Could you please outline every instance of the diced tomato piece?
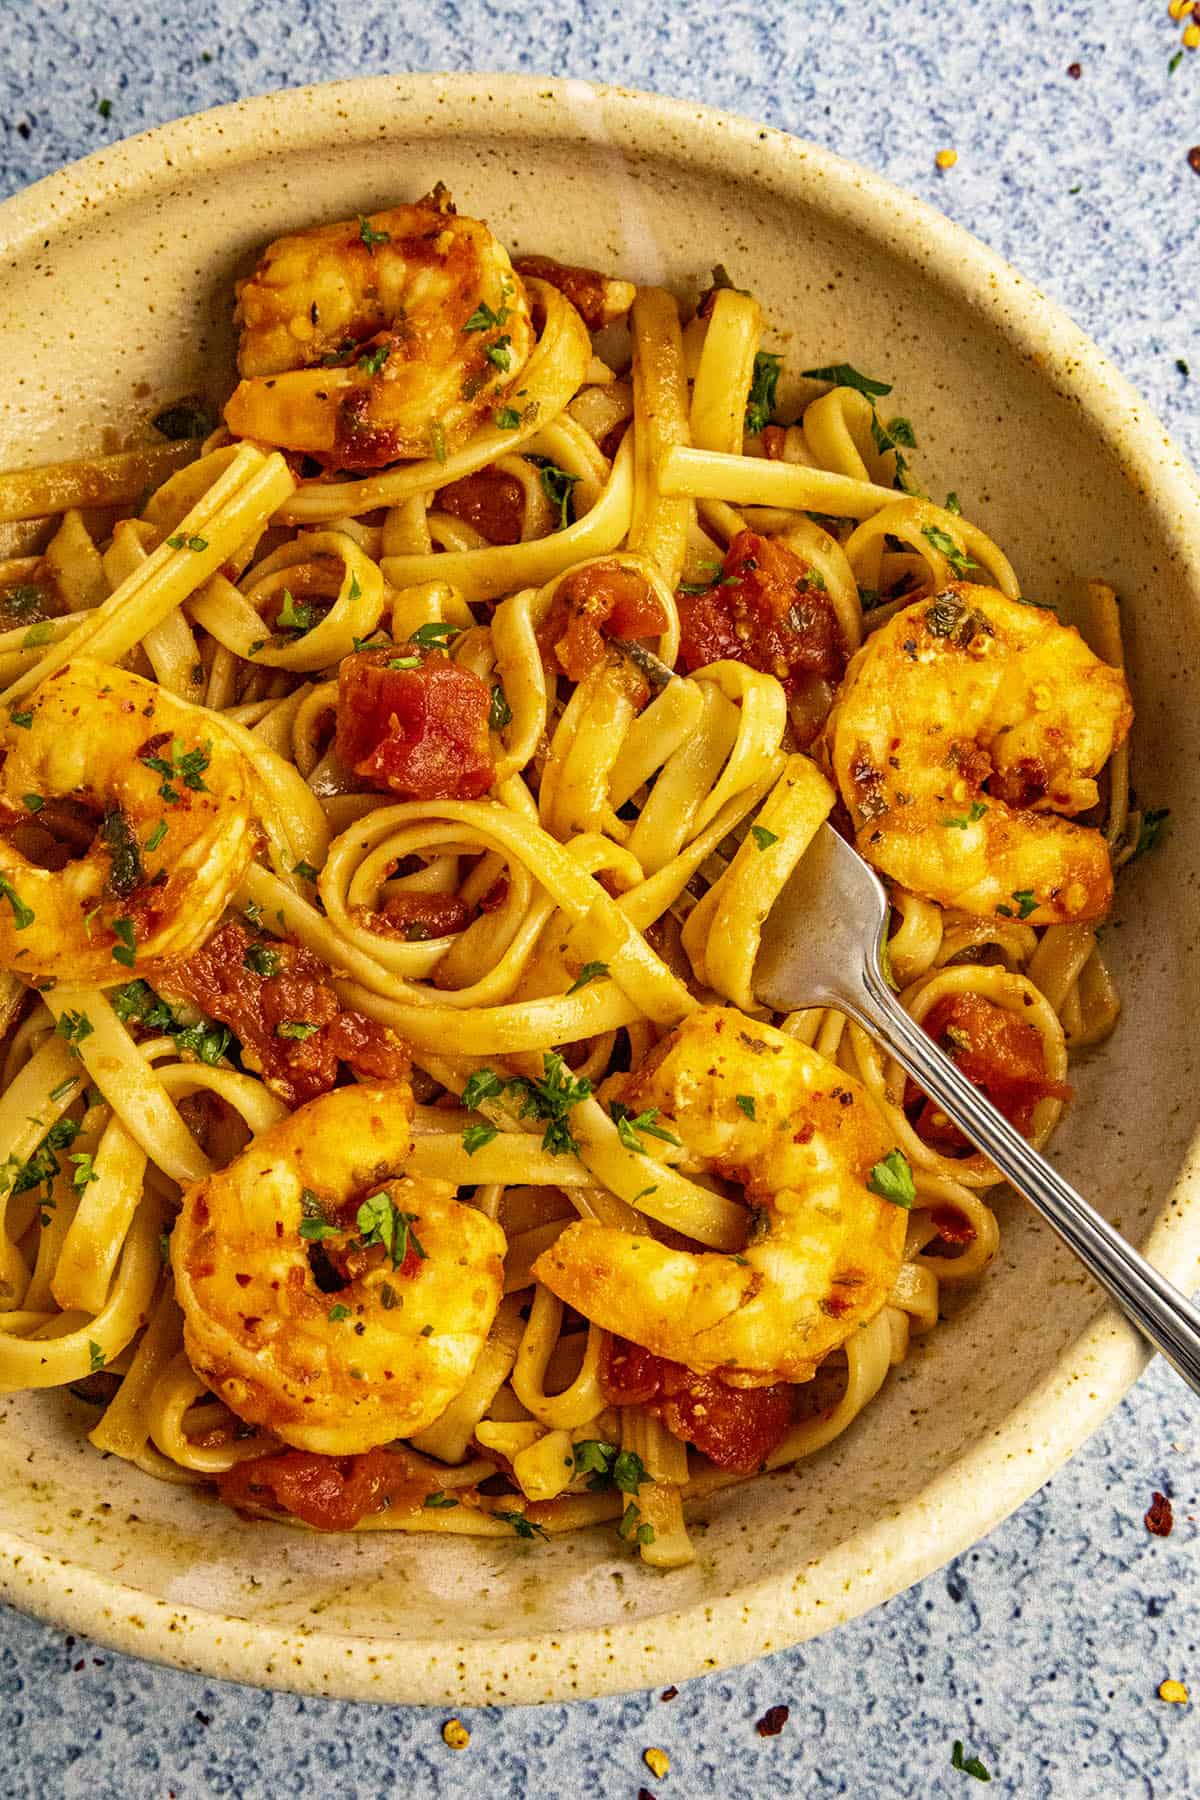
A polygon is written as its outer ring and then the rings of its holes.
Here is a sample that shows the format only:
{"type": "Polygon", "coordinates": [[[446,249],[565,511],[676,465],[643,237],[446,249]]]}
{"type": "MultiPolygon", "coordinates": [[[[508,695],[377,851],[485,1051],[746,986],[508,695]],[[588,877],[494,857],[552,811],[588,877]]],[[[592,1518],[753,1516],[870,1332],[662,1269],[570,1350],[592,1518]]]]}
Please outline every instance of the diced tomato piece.
{"type": "Polygon", "coordinates": [[[790,697],[812,676],[837,681],[845,670],[846,656],[833,604],[801,558],[787,546],[749,531],[742,531],[730,543],[719,580],[699,593],[681,592],[677,595],[681,629],[680,660],[689,673],[717,660],[734,659],[777,677],[790,697]]]}
{"type": "Polygon", "coordinates": [[[356,1012],[343,1010],[331,983],[329,969],[306,948],[288,939],[261,940],[275,963],[275,972],[264,976],[246,962],[247,951],[260,942],[237,920],[230,920],[195,954],[165,967],[159,983],[167,994],[187,997],[209,1016],[229,1026],[238,1037],[250,1066],[260,1068],[268,1086],[294,1106],[331,1089],[344,1062],[360,1076],[387,1082],[407,1078],[410,1065],[406,1048],[387,1028],[356,1012]],[[280,1037],[280,1026],[292,1028],[280,1037]]]}
{"type": "Polygon", "coordinates": [[[416,669],[395,669],[387,666],[398,659],[393,652],[372,650],[345,657],[339,671],[336,749],[341,763],[375,787],[412,799],[468,799],[480,797],[493,783],[493,765],[487,729],[492,693],[480,676],[439,654],[428,655],[416,669]]]}
{"type": "Polygon", "coordinates": [[[380,1448],[340,1458],[295,1450],[239,1463],[216,1478],[220,1497],[227,1505],[251,1514],[284,1510],[319,1531],[336,1532],[351,1530],[365,1515],[378,1511],[406,1493],[416,1498],[426,1485],[417,1480],[404,1457],[380,1448]]]}
{"type": "MultiPolygon", "coordinates": [[[[964,1075],[983,1090],[1016,1129],[1027,1135],[1037,1103],[1046,1096],[1069,1100],[1073,1089],[1047,1076],[1043,1040],[1031,1023],[977,993],[966,992],[947,996],[933,1005],[923,1022],[925,1031],[951,1055],[964,1075]]],[[[908,1082],[904,1101],[922,1138],[951,1153],[970,1152],[970,1144],[934,1103],[926,1098],[916,1084],[908,1082]]]]}
{"type": "Polygon", "coordinates": [[[543,657],[549,659],[552,653],[571,681],[579,682],[606,657],[605,635],[630,640],[661,634],[665,625],[662,608],[647,581],[636,571],[614,563],[594,563],[567,577],[558,588],[551,610],[537,633],[543,657]]]}
{"type": "Polygon", "coordinates": [[[404,892],[389,897],[378,910],[351,908],[353,918],[379,935],[410,940],[443,936],[461,931],[469,921],[471,908],[460,896],[447,893],[404,892]]]}
{"type": "Polygon", "coordinates": [[[436,506],[472,526],[491,544],[510,545],[520,541],[524,518],[524,488],[516,477],[496,468],[487,468],[475,472],[439,490],[436,497],[436,506]]]}
{"type": "Polygon", "coordinates": [[[698,1374],[622,1339],[609,1338],[601,1367],[601,1385],[606,1399],[613,1405],[642,1405],[679,1438],[694,1445],[718,1467],[743,1473],[758,1469],[785,1435],[792,1418],[794,1388],[785,1382],[757,1388],[734,1388],[713,1374],[698,1374]]]}

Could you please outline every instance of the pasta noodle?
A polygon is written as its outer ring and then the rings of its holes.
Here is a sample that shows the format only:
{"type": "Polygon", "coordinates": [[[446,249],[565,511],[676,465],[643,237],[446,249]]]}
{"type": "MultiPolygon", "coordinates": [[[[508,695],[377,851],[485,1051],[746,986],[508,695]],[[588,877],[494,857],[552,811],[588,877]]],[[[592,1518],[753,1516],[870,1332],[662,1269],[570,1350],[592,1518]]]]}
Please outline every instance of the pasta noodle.
{"type": "Polygon", "coordinates": [[[238,430],[0,476],[3,792],[0,798],[0,1390],[63,1388],[92,1444],[164,1481],[212,1487],[242,1512],[315,1526],[528,1537],[608,1523],[648,1565],[670,1571],[692,1559],[688,1507],[729,1483],[797,1463],[849,1428],[957,1287],[982,1277],[998,1246],[997,1174],[861,1029],[827,1008],[770,1016],[753,988],[761,925],[826,818],[854,835],[890,886],[889,974],[903,1004],[1041,1148],[1070,1097],[1068,1056],[1105,1038],[1120,1006],[1098,939],[1112,872],[1159,829],[1131,796],[1119,607],[1101,582],[1085,590],[1092,648],[1023,596],[1013,567],[981,527],[921,493],[905,456],[913,428],[876,411],[884,385],[837,364],[790,425],[772,421],[778,368],[757,298],[715,279],[690,320],[670,293],[539,260],[527,275],[442,192],[272,249],[239,294],[238,430]],[[589,325],[628,314],[628,349],[595,354],[589,325]],[[1084,728],[1081,671],[1107,682],[1108,714],[1084,728]],[[77,732],[52,727],[54,696],[91,695],[77,732]],[[1062,768],[1051,745],[1075,729],[1081,747],[1062,768]],[[202,826],[243,811],[246,838],[202,826]],[[1063,873],[1026,878],[1034,847],[1063,873]]]}

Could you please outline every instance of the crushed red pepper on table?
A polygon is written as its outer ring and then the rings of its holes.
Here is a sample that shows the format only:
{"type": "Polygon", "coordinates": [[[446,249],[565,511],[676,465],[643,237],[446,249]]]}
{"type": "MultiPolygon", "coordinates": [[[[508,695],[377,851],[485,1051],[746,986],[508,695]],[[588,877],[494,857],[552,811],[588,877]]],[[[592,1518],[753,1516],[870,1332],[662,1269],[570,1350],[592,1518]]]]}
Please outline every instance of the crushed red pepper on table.
{"type": "Polygon", "coordinates": [[[1171,1534],[1174,1522],[1172,1505],[1168,1496],[1154,1490],[1150,1507],[1144,1516],[1144,1523],[1148,1532],[1159,1537],[1167,1537],[1171,1534]]]}
{"type": "Polygon", "coordinates": [[[789,1708],[783,1704],[772,1706],[756,1723],[755,1730],[760,1737],[765,1738],[780,1735],[790,1715],[789,1708]]]}

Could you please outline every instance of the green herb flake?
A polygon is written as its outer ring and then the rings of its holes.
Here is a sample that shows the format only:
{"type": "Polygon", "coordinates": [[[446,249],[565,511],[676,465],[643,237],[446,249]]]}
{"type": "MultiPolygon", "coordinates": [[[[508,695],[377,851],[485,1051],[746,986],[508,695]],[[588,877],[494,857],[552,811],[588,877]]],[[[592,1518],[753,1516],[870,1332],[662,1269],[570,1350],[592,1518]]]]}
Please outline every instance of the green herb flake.
{"type": "Polygon", "coordinates": [[[246,968],[264,978],[271,978],[278,974],[282,966],[282,958],[279,951],[261,943],[250,944],[246,951],[243,961],[246,968]]]}
{"type": "Polygon", "coordinates": [[[75,1075],[70,1075],[58,1084],[50,1091],[49,1098],[51,1102],[56,1104],[67,1096],[76,1085],[79,1078],[75,1075]]]}
{"type": "Polygon", "coordinates": [[[497,1127],[488,1122],[485,1121],[465,1127],[462,1136],[463,1145],[468,1155],[473,1155],[480,1149],[492,1142],[499,1135],[497,1127]]]}
{"type": "Polygon", "coordinates": [[[803,370],[802,374],[807,378],[826,381],[837,387],[851,387],[870,400],[885,396],[892,391],[892,384],[881,382],[864,375],[847,362],[803,370]]]}
{"type": "Polygon", "coordinates": [[[476,1110],[482,1101],[499,1097],[505,1090],[505,1081],[491,1070],[484,1068],[473,1073],[464,1086],[461,1097],[463,1106],[469,1110],[476,1110]]]}
{"type": "Polygon", "coordinates": [[[286,1040],[304,1041],[319,1032],[321,1028],[318,1024],[295,1020],[282,1020],[275,1026],[275,1037],[286,1040]]]}
{"type": "Polygon", "coordinates": [[[72,1153],[68,1160],[75,1165],[75,1171],[72,1177],[72,1185],[81,1192],[90,1184],[99,1180],[99,1175],[95,1172],[93,1155],[89,1153],[72,1153]]]}
{"type": "Polygon", "coordinates": [[[777,389],[782,361],[781,355],[759,351],[755,355],[752,379],[745,412],[745,431],[751,435],[759,434],[770,421],[775,409],[777,389]]]}
{"type": "Polygon", "coordinates": [[[498,311],[494,311],[486,302],[481,302],[462,327],[463,334],[495,329],[501,329],[506,322],[509,315],[509,309],[503,303],[498,311]]]}
{"type": "Polygon", "coordinates": [[[436,461],[440,464],[444,464],[447,459],[447,446],[444,425],[438,420],[431,420],[429,427],[429,435],[432,453],[436,461]]]}
{"type": "Polygon", "coordinates": [[[977,800],[971,804],[969,811],[966,815],[942,818],[939,823],[944,827],[964,830],[971,824],[978,822],[988,811],[987,805],[981,801],[977,800]]]}
{"type": "Polygon", "coordinates": [[[102,1347],[93,1340],[89,1340],[88,1345],[90,1373],[98,1373],[105,1367],[106,1357],[102,1347]]]}
{"type": "Polygon", "coordinates": [[[358,368],[370,377],[378,376],[390,356],[391,344],[383,344],[358,358],[358,368]]]}
{"type": "Polygon", "coordinates": [[[778,836],[767,829],[757,825],[750,827],[750,832],[759,851],[764,851],[778,841],[778,836]]]}
{"type": "Polygon", "coordinates": [[[171,753],[169,758],[158,755],[140,757],[140,763],[164,777],[157,794],[169,804],[178,804],[181,797],[179,791],[170,784],[177,782],[192,792],[210,792],[203,779],[204,772],[208,769],[211,758],[212,740],[206,740],[204,746],[185,751],[178,739],[171,743],[171,753]]]}
{"type": "Polygon", "coordinates": [[[10,710],[10,720],[14,726],[23,729],[31,729],[33,721],[33,711],[10,710]]]}
{"type": "Polygon", "coordinates": [[[292,872],[308,883],[315,884],[318,878],[318,871],[314,866],[302,858],[292,865],[292,872]]]}
{"type": "Polygon", "coordinates": [[[497,732],[503,730],[512,721],[512,712],[503,687],[498,683],[492,684],[488,720],[490,729],[497,732]]]}
{"type": "Polygon", "coordinates": [[[45,803],[43,796],[35,793],[29,793],[22,796],[22,801],[27,810],[34,814],[41,811],[45,803]]]}
{"type": "Polygon", "coordinates": [[[650,1523],[642,1521],[642,1515],[637,1505],[630,1501],[617,1525],[618,1535],[624,1540],[641,1546],[653,1543],[655,1539],[655,1533],[650,1523]]]}
{"type": "Polygon", "coordinates": [[[881,1198],[905,1209],[911,1209],[916,1199],[916,1189],[911,1168],[905,1155],[899,1148],[895,1148],[881,1161],[872,1168],[866,1184],[869,1190],[881,1198]]]}
{"type": "Polygon", "coordinates": [[[991,1782],[991,1774],[977,1756],[972,1755],[964,1757],[964,1747],[962,1741],[956,1740],[952,1746],[951,1766],[955,1769],[966,1773],[983,1782],[991,1782]]]}
{"type": "Polygon", "coordinates": [[[356,1221],[362,1246],[381,1245],[390,1255],[393,1268],[399,1268],[404,1262],[410,1249],[419,1260],[426,1260],[426,1253],[412,1227],[418,1220],[419,1215],[397,1209],[388,1190],[381,1190],[365,1199],[357,1210],[356,1221]]]}
{"type": "Polygon", "coordinates": [[[756,1116],[756,1099],[752,1096],[739,1094],[735,1097],[737,1106],[749,1119],[754,1120],[756,1116]]]}
{"type": "Polygon", "coordinates": [[[285,588],[283,592],[283,605],[276,618],[276,630],[288,629],[303,633],[311,630],[318,620],[315,608],[305,603],[297,603],[289,589],[285,588]]]}
{"type": "Polygon", "coordinates": [[[557,508],[559,517],[556,529],[564,529],[574,521],[573,490],[580,478],[551,463],[547,463],[540,470],[540,481],[543,491],[551,505],[557,508]]]}
{"type": "Polygon", "coordinates": [[[329,1310],[327,1317],[330,1322],[341,1322],[351,1317],[351,1309],[343,1303],[335,1303],[329,1310]]]}
{"type": "Polygon", "coordinates": [[[166,538],[167,546],[175,550],[181,550],[186,549],[193,553],[200,554],[208,548],[208,540],[196,535],[185,537],[179,533],[166,538]]]}
{"type": "Polygon", "coordinates": [[[1017,918],[1023,920],[1029,917],[1036,909],[1038,904],[1033,890],[1014,890],[1011,896],[1013,900],[1017,902],[1017,918]]]}
{"type": "Polygon", "coordinates": [[[32,625],[26,632],[21,641],[21,648],[25,649],[43,646],[51,641],[54,635],[54,626],[52,621],[46,620],[32,625]]]}
{"type": "Polygon", "coordinates": [[[521,421],[520,414],[512,407],[506,406],[496,410],[493,416],[495,425],[499,429],[507,431],[513,431],[519,428],[521,421]]]}
{"type": "Polygon", "coordinates": [[[363,215],[358,215],[359,233],[359,238],[367,249],[368,255],[373,256],[375,247],[391,242],[390,233],[385,230],[377,230],[372,227],[368,218],[363,215]]]}
{"type": "Polygon", "coordinates": [[[8,901],[12,909],[15,931],[23,931],[33,924],[36,915],[33,909],[26,905],[6,878],[0,874],[0,896],[8,901]]]}
{"type": "Polygon", "coordinates": [[[96,110],[100,117],[107,121],[111,117],[113,109],[113,102],[107,98],[100,98],[96,105],[96,110]]]}
{"type": "Polygon", "coordinates": [[[638,1133],[649,1136],[677,1147],[682,1147],[681,1140],[672,1133],[656,1123],[661,1109],[651,1107],[636,1115],[620,1101],[612,1101],[609,1108],[611,1117],[616,1125],[620,1141],[628,1149],[638,1154],[646,1154],[646,1147],[640,1140],[638,1133]]]}
{"type": "Polygon", "coordinates": [[[417,645],[423,650],[443,649],[456,637],[461,634],[463,627],[444,620],[436,620],[427,623],[419,627],[410,634],[408,641],[417,645]]]}
{"type": "Polygon", "coordinates": [[[391,671],[410,670],[421,667],[421,658],[417,656],[390,658],[385,667],[391,671]]]}
{"type": "Polygon", "coordinates": [[[1158,808],[1144,810],[1140,815],[1137,840],[1128,861],[1132,862],[1157,847],[1162,840],[1170,814],[1170,808],[1158,808]]]}
{"type": "Polygon", "coordinates": [[[956,492],[952,491],[947,494],[944,510],[955,516],[962,516],[963,509],[956,492]]]}
{"type": "Polygon", "coordinates": [[[566,991],[568,996],[580,990],[593,981],[611,978],[608,964],[600,961],[592,961],[584,964],[574,982],[566,991]]]}
{"type": "Polygon", "coordinates": [[[145,842],[144,848],[149,852],[155,851],[163,841],[168,831],[167,821],[163,818],[158,823],[149,837],[145,842]]]}
{"type": "Polygon", "coordinates": [[[547,1540],[549,1535],[543,1526],[527,1517],[524,1513],[517,1511],[495,1511],[491,1516],[509,1524],[520,1539],[532,1540],[536,1536],[547,1540]]]}
{"type": "Polygon", "coordinates": [[[955,541],[948,533],[936,525],[923,527],[922,534],[934,549],[943,556],[956,576],[962,578],[978,565],[955,541]]]}
{"type": "Polygon", "coordinates": [[[72,1045],[78,1044],[92,1034],[94,1028],[87,1015],[77,1011],[65,1010],[58,1018],[55,1027],[55,1033],[72,1045]]]}
{"type": "Polygon", "coordinates": [[[457,1497],[444,1490],[436,1490],[426,1495],[422,1501],[423,1508],[430,1510],[446,1510],[458,1507],[460,1503],[457,1497]]]}

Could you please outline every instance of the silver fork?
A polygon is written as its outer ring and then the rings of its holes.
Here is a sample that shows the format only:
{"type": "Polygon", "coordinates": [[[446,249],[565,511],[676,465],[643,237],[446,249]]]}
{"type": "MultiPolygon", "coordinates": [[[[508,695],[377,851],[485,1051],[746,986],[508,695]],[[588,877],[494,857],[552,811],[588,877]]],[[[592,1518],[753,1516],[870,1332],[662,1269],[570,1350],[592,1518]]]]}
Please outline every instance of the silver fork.
{"type": "Polygon", "coordinates": [[[763,928],[753,982],[757,996],[777,1011],[828,1005],[844,1013],[874,1036],[995,1167],[1042,1215],[1132,1323],[1156,1347],[1191,1388],[1200,1393],[1200,1313],[1178,1289],[1147,1262],[1006,1120],[899,1004],[883,977],[881,956],[888,920],[888,900],[882,885],[864,860],[827,824],[822,827],[781,894],[763,928]]]}

